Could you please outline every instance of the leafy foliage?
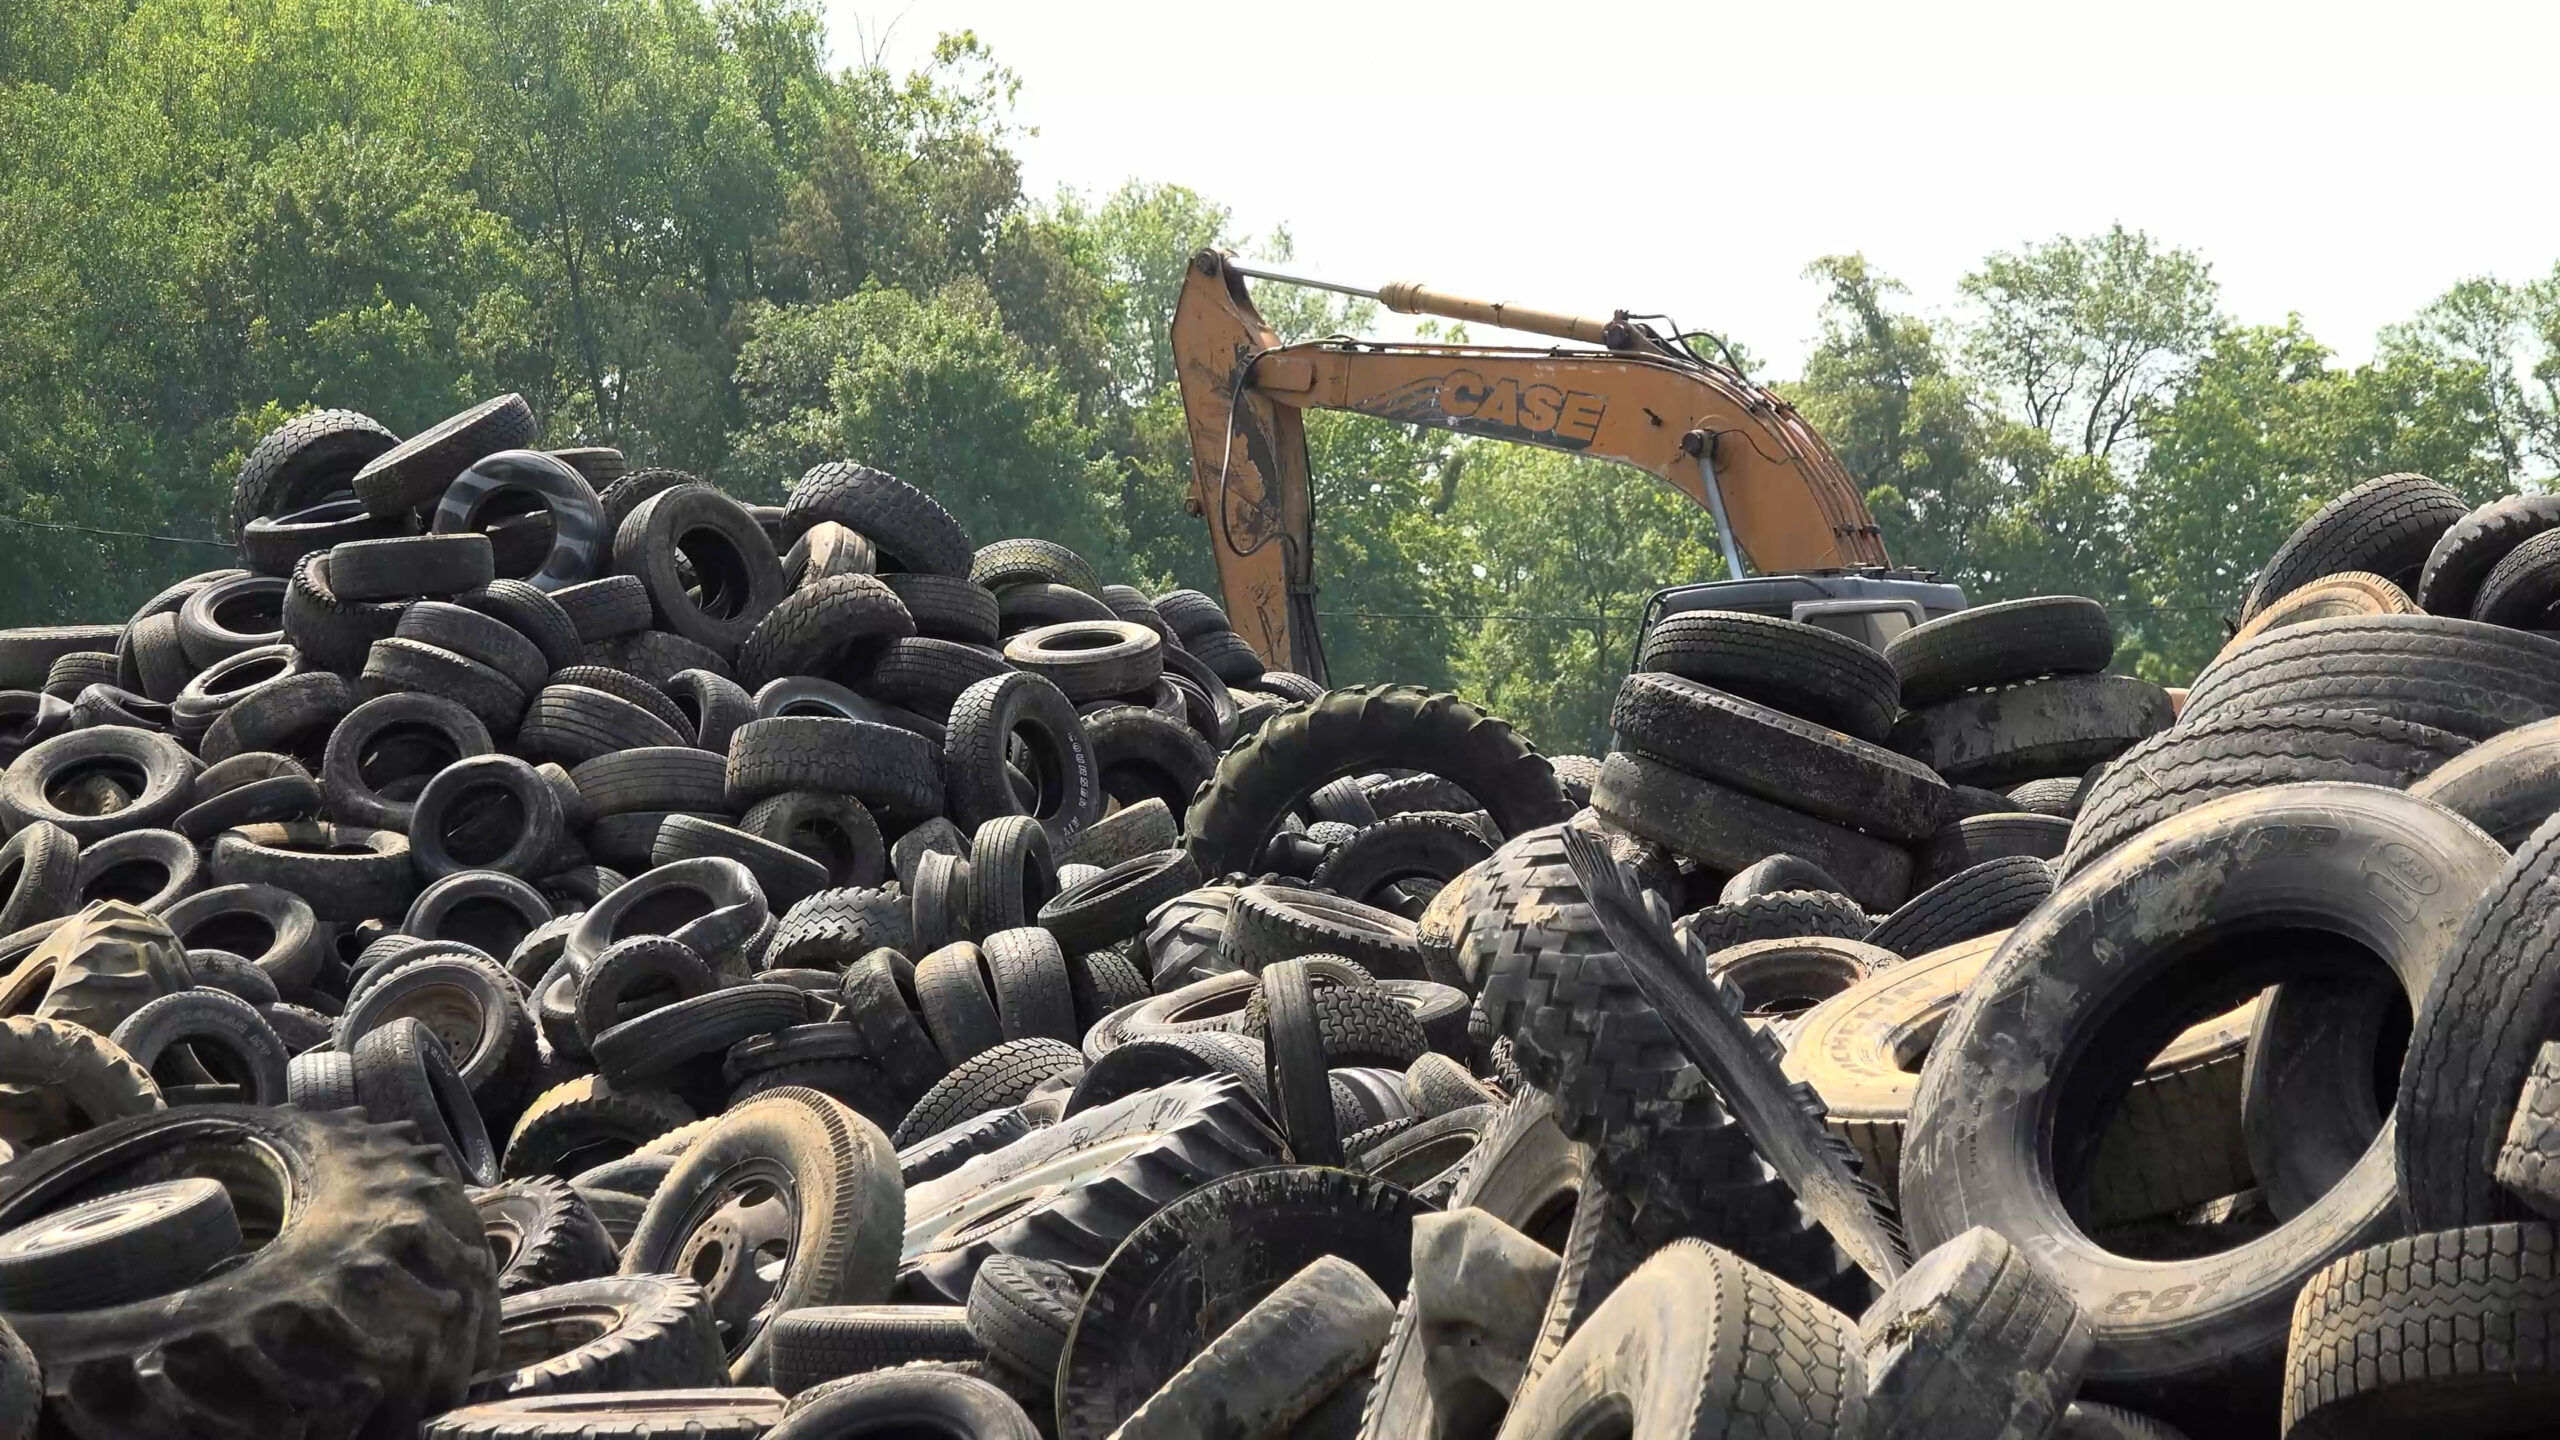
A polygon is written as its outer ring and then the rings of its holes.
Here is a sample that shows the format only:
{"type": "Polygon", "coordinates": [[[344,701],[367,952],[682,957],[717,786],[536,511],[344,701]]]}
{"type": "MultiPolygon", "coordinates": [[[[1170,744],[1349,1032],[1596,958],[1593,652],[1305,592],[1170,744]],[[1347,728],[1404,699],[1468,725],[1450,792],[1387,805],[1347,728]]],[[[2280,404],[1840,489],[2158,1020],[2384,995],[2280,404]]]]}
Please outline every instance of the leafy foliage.
{"type": "MultiPolygon", "coordinates": [[[[1216,198],[1145,182],[1099,197],[1024,193],[1010,73],[969,34],[947,36],[917,73],[826,69],[818,0],[0,0],[0,621],[122,616],[171,579],[229,561],[231,479],[256,438],[306,407],[350,406],[406,434],[493,392],[522,391],[552,444],[610,444],[772,501],[811,463],[859,457],[932,489],[980,540],[1039,533],[1083,550],[1109,578],[1214,589],[1166,329],[1189,255],[1209,245],[1285,259],[1287,233],[1242,238],[1216,198]]],[[[2418,468],[2482,500],[2560,467],[2560,274],[2522,284],[2470,279],[2384,337],[2372,363],[2343,368],[2300,327],[2231,324],[2203,259],[2121,227],[1987,257],[1951,317],[1927,318],[1864,256],[1822,258],[1822,338],[1787,394],[1835,445],[1903,561],[1945,571],[1982,600],[2060,590],[2097,595],[2118,614],[2125,666],[2177,681],[2211,655],[2252,571],[2304,514],[2366,475],[2418,468]]],[[[1315,559],[1334,679],[1461,686],[1557,748],[1605,746],[1607,707],[1651,589],[1719,573],[1709,518],[1649,478],[1570,458],[1324,412],[1308,416],[1319,527],[1315,559]]],[[[1290,339],[1375,329],[1365,302],[1262,286],[1256,301],[1290,339]]]]}

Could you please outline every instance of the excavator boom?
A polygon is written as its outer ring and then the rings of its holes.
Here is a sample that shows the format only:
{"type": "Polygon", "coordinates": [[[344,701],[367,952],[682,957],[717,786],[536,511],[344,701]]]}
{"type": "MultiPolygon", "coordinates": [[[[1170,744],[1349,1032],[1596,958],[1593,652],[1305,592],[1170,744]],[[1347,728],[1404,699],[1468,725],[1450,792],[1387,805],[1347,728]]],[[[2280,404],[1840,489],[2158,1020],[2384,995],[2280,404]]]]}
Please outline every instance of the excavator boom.
{"type": "Polygon", "coordinates": [[[1193,447],[1192,509],[1208,522],[1230,620],[1269,666],[1328,680],[1314,607],[1313,506],[1303,427],[1306,407],[1335,409],[1611,460],[1650,472],[1713,511],[1733,574],[1743,561],[1761,572],[1886,565],[1882,538],[1856,486],[1813,430],[1782,400],[1727,368],[1698,361],[1621,318],[1607,321],[1445,296],[1411,285],[1386,286],[1378,295],[1389,307],[1600,341],[1610,349],[1528,348],[1334,339],[1284,346],[1249,300],[1240,269],[1221,251],[1195,255],[1173,319],[1172,340],[1193,447]]]}

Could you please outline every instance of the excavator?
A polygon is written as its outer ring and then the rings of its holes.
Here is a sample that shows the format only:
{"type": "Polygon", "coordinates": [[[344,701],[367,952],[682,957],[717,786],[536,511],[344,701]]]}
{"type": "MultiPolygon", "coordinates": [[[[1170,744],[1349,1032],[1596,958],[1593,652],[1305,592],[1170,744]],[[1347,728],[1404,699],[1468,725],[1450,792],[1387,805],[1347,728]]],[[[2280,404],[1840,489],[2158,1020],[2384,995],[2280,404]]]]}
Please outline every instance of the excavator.
{"type": "Polygon", "coordinates": [[[1738,609],[1809,621],[1881,646],[1896,632],[1966,606],[1961,590],[1924,571],[1895,569],[1860,490],[1817,434],[1785,400],[1624,310],[1605,319],[1446,294],[1407,282],[1366,290],[1244,265],[1228,252],[1206,249],[1192,256],[1170,330],[1195,463],[1187,508],[1208,523],[1229,620],[1268,665],[1329,683],[1315,603],[1314,508],[1302,414],[1309,407],[1335,409],[1618,462],[1649,472],[1710,510],[1720,540],[1727,578],[1672,587],[1654,595],[1645,618],[1692,608],[1738,609]],[[1538,348],[1332,338],[1285,345],[1253,305],[1247,278],[1359,295],[1394,311],[1554,337],[1575,345],[1538,348]]]}

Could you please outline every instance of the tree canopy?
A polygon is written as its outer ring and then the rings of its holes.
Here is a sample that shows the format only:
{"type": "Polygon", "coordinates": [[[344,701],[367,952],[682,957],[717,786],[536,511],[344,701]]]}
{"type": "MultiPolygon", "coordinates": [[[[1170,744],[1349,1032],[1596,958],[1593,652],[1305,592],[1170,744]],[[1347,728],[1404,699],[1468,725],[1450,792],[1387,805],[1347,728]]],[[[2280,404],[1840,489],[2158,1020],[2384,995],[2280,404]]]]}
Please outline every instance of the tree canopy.
{"type": "MultiPolygon", "coordinates": [[[[1285,255],[1287,235],[1241,236],[1220,200],[1167,184],[1041,197],[1024,191],[1010,72],[969,34],[946,36],[916,73],[830,68],[813,0],[4,0],[0,8],[0,548],[0,625],[120,617],[169,580],[227,562],[231,479],[256,438],[303,408],[345,405],[407,434],[494,392],[523,392],[553,445],[606,444],[770,500],[817,460],[858,457],[931,489],[981,541],[1032,533],[1073,545],[1112,580],[1215,589],[1203,529],[1183,509],[1190,466],[1166,331],[1187,256],[1207,244],[1285,255]]],[[[2255,566],[2319,503],[2370,474],[2419,469],[2478,499],[2537,483],[2560,465],[2560,274],[2520,284],[2469,278],[2382,338],[2372,362],[2343,367],[2298,322],[2248,327],[2225,315],[2206,259],[2121,226],[1986,256],[1948,317],[1928,317],[1865,255],[1820,257],[1820,338],[1798,378],[1781,383],[1865,487],[1897,559],[1946,571],[1980,600],[2061,591],[2102,599],[2127,637],[2119,665],[2178,682],[2213,652],[2255,566]]],[[[1334,679],[1458,686],[1561,750],[1596,748],[1649,591],[1721,571],[1709,517],[1648,477],[1566,457],[1319,412],[1308,417],[1319,514],[1317,562],[1334,679]]],[[[1264,313],[1292,337],[1361,330],[1376,319],[1361,303],[1265,288],[1264,313]]]]}

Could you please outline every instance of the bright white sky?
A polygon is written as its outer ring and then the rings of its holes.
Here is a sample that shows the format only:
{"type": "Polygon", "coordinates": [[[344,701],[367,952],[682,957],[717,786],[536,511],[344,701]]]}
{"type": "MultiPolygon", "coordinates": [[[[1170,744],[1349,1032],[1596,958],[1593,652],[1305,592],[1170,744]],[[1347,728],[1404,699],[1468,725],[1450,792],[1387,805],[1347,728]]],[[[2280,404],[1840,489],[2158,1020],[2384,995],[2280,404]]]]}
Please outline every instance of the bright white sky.
{"type": "Polygon", "coordinates": [[[1792,375],[1815,331],[1819,292],[1800,272],[1816,255],[1862,249],[1933,312],[1955,303],[1954,281],[1989,251],[2121,221],[2209,258],[2229,312],[2255,323],[2295,312],[2348,360],[2367,357],[2377,327],[2405,317],[2461,276],[2545,274],[2560,256],[2560,190],[2549,175],[2550,65],[2560,50],[2560,5],[2136,4],[1473,3],[1115,4],[1084,0],[828,0],[837,63],[877,50],[905,70],[946,30],[973,28],[1019,76],[1030,186],[1105,193],[1129,177],[1185,183],[1231,206],[1247,231],[1289,226],[1303,270],[1370,286],[1392,279],[1559,308],[1656,311],[1742,339],[1772,376],[1792,375]]]}

